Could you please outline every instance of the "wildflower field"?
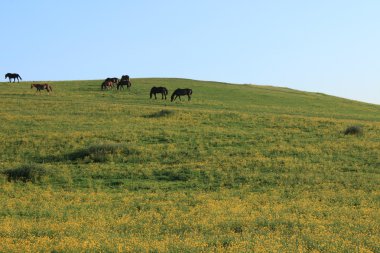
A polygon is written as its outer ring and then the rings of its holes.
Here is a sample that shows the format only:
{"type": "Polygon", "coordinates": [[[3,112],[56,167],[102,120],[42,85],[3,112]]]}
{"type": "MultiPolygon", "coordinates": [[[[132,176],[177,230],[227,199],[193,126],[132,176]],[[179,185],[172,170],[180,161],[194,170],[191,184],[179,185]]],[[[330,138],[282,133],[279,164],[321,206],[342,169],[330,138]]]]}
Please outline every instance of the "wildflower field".
{"type": "Polygon", "coordinates": [[[132,79],[132,90],[100,90],[101,81],[73,81],[51,82],[54,92],[37,94],[30,87],[30,82],[0,84],[0,252],[380,252],[380,106],[352,101],[317,93],[309,93],[278,87],[230,84],[179,79],[147,79],[132,79]],[[193,93],[191,102],[185,97],[178,101],[148,99],[151,86],[167,86],[170,95],[175,88],[192,88],[193,93]],[[353,126],[360,127],[360,134],[345,134],[345,130],[353,126]]]}

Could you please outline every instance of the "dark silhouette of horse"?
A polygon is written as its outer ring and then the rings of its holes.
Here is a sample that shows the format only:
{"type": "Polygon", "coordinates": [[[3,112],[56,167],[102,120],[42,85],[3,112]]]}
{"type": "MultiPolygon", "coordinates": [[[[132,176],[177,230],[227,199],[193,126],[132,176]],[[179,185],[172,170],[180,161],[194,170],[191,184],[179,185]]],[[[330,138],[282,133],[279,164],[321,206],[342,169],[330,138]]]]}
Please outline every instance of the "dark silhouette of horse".
{"type": "Polygon", "coordinates": [[[129,82],[130,78],[129,75],[123,75],[121,78],[121,80],[128,80],[129,82]]]}
{"type": "Polygon", "coordinates": [[[19,83],[19,79],[22,80],[21,76],[19,74],[15,73],[8,73],[6,74],[5,75],[5,79],[8,78],[9,78],[9,82],[11,82],[11,79],[14,79],[14,83],[16,79],[17,79],[19,83]]]}
{"type": "Polygon", "coordinates": [[[48,90],[46,91],[50,94],[51,91],[52,93],[52,86],[46,83],[44,84],[31,84],[31,89],[34,88],[38,89],[37,90],[36,92],[41,92],[41,90],[48,90]]]}
{"type": "Polygon", "coordinates": [[[101,90],[112,89],[114,87],[114,83],[110,80],[108,80],[108,77],[101,85],[101,90]]]}
{"type": "Polygon", "coordinates": [[[181,101],[181,96],[187,95],[188,97],[188,101],[192,100],[191,99],[192,91],[192,89],[187,89],[189,88],[181,89],[179,88],[175,90],[171,96],[171,102],[175,101],[175,100],[178,96],[181,101]]]}
{"type": "Polygon", "coordinates": [[[152,99],[152,95],[154,95],[155,99],[157,99],[156,96],[157,93],[161,93],[162,97],[163,100],[165,97],[165,101],[167,97],[166,97],[168,93],[168,90],[164,87],[152,87],[150,91],[150,99],[152,99]]]}
{"type": "Polygon", "coordinates": [[[130,88],[132,84],[129,80],[125,79],[122,78],[117,84],[117,90],[125,89],[124,88],[124,86],[127,86],[127,89],[131,89],[130,88]]]}

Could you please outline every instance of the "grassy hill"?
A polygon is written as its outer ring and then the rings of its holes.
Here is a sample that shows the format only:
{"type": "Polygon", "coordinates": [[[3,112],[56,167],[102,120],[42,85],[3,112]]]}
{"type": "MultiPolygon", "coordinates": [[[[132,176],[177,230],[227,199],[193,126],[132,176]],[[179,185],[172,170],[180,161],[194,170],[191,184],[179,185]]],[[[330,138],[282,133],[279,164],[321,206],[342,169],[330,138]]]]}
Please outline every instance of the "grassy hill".
{"type": "Polygon", "coordinates": [[[132,79],[133,86],[130,91],[100,91],[101,81],[73,81],[51,82],[54,92],[48,96],[46,92],[36,95],[28,82],[16,84],[2,83],[0,91],[0,252],[35,252],[39,251],[74,252],[82,251],[117,252],[203,252],[216,251],[239,252],[344,252],[379,252],[380,238],[379,202],[380,162],[380,106],[357,102],[321,94],[267,86],[240,85],[179,79],[144,79],[132,79]],[[149,100],[149,91],[152,86],[167,86],[170,94],[176,87],[193,88],[192,101],[149,100]],[[364,129],[361,135],[343,135],[344,130],[353,124],[364,129]]]}

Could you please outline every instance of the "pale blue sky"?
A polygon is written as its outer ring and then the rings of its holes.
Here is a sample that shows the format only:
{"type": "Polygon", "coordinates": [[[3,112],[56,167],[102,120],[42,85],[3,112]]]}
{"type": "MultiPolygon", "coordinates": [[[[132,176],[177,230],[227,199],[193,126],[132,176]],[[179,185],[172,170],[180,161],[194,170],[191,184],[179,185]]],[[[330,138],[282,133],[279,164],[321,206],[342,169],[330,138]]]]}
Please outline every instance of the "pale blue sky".
{"type": "Polygon", "coordinates": [[[193,79],[280,86],[307,91],[321,92],[347,98],[380,104],[380,0],[320,0],[316,1],[296,0],[229,0],[137,0],[133,1],[123,0],[88,1],[72,0],[2,0],[0,20],[2,29],[0,69],[4,73],[17,72],[26,80],[60,80],[99,79],[127,74],[133,77],[180,77],[193,79]]]}

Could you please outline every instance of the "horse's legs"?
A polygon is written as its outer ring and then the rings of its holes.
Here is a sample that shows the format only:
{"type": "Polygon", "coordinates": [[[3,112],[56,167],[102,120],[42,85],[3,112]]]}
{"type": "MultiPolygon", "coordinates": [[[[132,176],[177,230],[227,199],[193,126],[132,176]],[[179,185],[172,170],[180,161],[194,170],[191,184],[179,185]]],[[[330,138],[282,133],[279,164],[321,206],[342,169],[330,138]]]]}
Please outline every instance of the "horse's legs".
{"type": "Polygon", "coordinates": [[[188,93],[188,101],[192,100],[191,99],[191,97],[188,93]]]}

